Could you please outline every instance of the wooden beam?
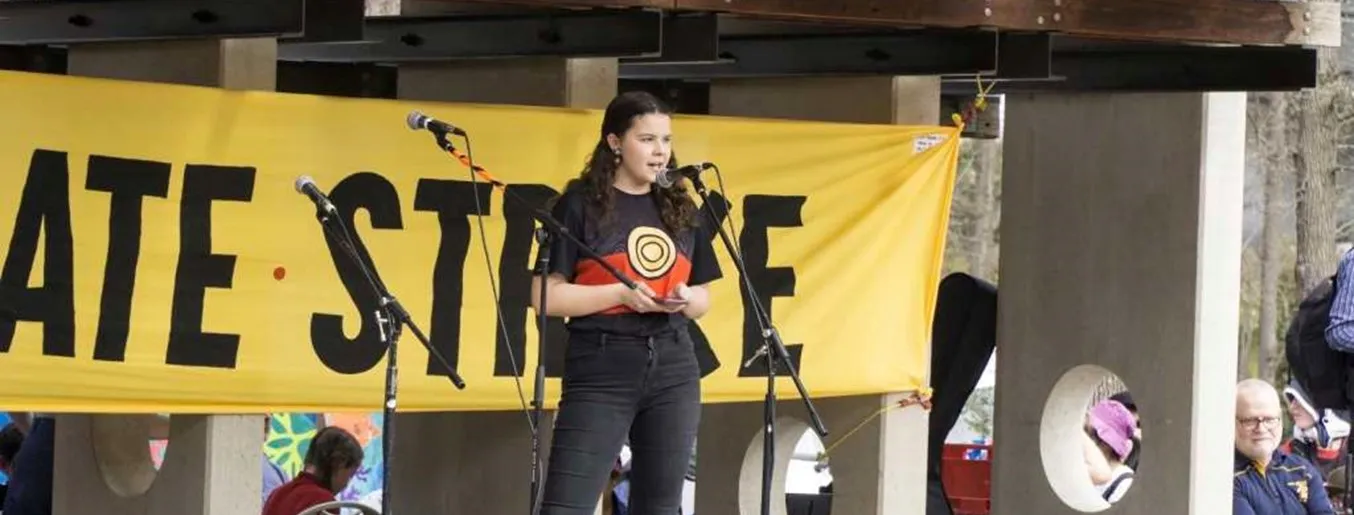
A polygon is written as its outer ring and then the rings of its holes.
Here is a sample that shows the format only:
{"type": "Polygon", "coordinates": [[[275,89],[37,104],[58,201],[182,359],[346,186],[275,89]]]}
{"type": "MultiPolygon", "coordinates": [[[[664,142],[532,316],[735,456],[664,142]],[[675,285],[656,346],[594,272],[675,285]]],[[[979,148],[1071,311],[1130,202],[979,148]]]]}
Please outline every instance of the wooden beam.
{"type": "MultiPolygon", "coordinates": [[[[500,4],[511,4],[528,6],[565,8],[580,7],[602,7],[621,8],[634,7],[672,9],[676,7],[676,0],[445,0],[449,3],[477,3],[500,4]]],[[[444,0],[422,0],[426,3],[437,3],[444,0]]]]}
{"type": "Polygon", "coordinates": [[[1268,45],[1340,46],[1340,6],[1335,0],[1290,1],[1286,0],[469,0],[467,1],[562,7],[641,7],[729,13],[764,18],[891,26],[951,28],[988,27],[1008,30],[1041,31],[1086,37],[1104,37],[1132,40],[1268,45]]]}
{"type": "Polygon", "coordinates": [[[1062,0],[1061,21],[1048,24],[1053,28],[1078,35],[1217,42],[1245,44],[1270,44],[1340,46],[1341,18],[1340,3],[1330,1],[1312,1],[1300,2],[1269,0],[1062,0]]]}
{"type": "Polygon", "coordinates": [[[810,20],[908,26],[963,27],[985,26],[1003,29],[1047,31],[1079,36],[1111,37],[1124,39],[1249,44],[1299,44],[1338,47],[1340,31],[1339,3],[1331,1],[1296,2],[1273,0],[838,0],[675,0],[677,9],[717,11],[745,15],[810,20]]]}

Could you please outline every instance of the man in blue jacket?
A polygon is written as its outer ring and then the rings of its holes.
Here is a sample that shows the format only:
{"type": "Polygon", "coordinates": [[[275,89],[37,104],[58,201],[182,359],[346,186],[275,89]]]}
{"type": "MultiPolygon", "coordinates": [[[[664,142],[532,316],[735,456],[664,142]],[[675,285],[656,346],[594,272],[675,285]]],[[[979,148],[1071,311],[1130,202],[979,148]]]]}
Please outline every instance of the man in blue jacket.
{"type": "Polygon", "coordinates": [[[1234,500],[1233,515],[1335,515],[1320,473],[1314,465],[1300,457],[1286,453],[1280,449],[1282,424],[1282,409],[1277,391],[1269,383],[1256,379],[1247,379],[1238,384],[1236,395],[1236,455],[1234,471],[1234,500]]]}

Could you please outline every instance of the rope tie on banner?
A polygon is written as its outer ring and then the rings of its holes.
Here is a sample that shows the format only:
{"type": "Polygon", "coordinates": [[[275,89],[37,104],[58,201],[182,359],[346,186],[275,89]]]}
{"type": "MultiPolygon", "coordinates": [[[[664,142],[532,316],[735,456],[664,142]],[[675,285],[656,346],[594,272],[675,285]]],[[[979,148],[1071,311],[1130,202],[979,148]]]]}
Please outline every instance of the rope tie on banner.
{"type": "Polygon", "coordinates": [[[962,132],[968,123],[970,122],[988,107],[987,99],[989,93],[996,83],[995,79],[984,86],[981,75],[976,75],[977,94],[974,101],[970,104],[964,107],[961,111],[952,114],[951,118],[955,125],[962,132]]]}
{"type": "Polygon", "coordinates": [[[932,398],[933,390],[928,386],[923,388],[894,403],[889,404],[877,410],[863,419],[849,431],[826,447],[817,457],[816,471],[820,471],[827,467],[830,453],[842,443],[877,418],[892,410],[907,408],[913,406],[919,406],[925,411],[929,412],[932,408],[932,398]]]}

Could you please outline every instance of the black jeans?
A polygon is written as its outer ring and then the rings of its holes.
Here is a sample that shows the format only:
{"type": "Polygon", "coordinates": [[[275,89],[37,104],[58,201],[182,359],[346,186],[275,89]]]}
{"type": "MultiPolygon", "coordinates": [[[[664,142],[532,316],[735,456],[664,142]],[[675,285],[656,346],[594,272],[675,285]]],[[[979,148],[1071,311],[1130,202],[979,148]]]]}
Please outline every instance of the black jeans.
{"type": "Polygon", "coordinates": [[[628,432],[632,452],[630,510],[632,515],[678,515],[685,477],[698,428],[700,412],[699,371],[691,340],[685,331],[644,338],[594,334],[571,334],[567,350],[562,395],[554,430],[542,502],[543,515],[592,515],[628,432]]]}

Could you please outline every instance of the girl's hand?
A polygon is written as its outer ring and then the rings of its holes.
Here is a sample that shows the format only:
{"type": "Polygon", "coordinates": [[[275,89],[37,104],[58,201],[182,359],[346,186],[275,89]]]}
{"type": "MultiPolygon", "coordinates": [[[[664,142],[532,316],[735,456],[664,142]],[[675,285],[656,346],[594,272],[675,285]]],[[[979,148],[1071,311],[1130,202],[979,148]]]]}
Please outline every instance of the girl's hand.
{"type": "Polygon", "coordinates": [[[616,285],[621,289],[620,298],[620,302],[632,310],[638,313],[645,313],[663,311],[667,311],[667,309],[656,301],[656,293],[644,283],[637,283],[638,289],[630,289],[623,284],[616,285]]]}
{"type": "Polygon", "coordinates": [[[660,307],[665,311],[671,313],[675,313],[680,312],[685,309],[691,300],[692,290],[684,283],[679,283],[672,291],[668,298],[659,303],[660,307]]]}

